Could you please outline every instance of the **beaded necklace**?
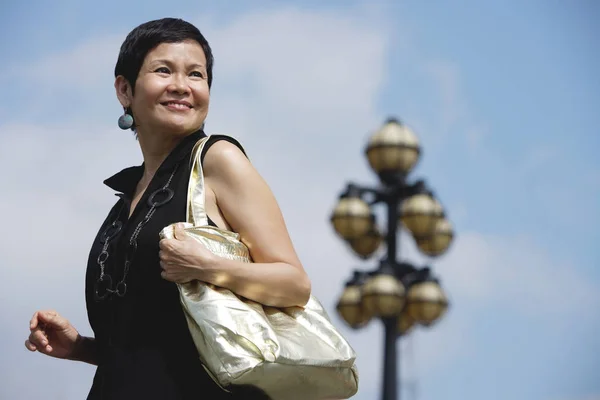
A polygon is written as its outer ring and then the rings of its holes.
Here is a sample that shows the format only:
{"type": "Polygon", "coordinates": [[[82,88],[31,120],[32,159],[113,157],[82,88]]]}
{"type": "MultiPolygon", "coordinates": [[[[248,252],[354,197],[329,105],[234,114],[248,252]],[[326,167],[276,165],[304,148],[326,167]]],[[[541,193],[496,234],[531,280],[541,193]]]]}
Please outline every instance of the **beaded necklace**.
{"type": "Polygon", "coordinates": [[[116,220],[111,223],[103,232],[100,239],[103,244],[103,248],[97,258],[97,263],[100,268],[100,274],[94,285],[94,297],[96,301],[101,301],[113,296],[124,297],[127,292],[127,286],[126,279],[131,265],[137,251],[138,245],[137,239],[142,229],[150,220],[157,209],[171,201],[174,195],[174,191],[169,186],[178,168],[179,164],[177,164],[165,185],[150,194],[147,201],[150,208],[144,218],[139,222],[130,238],[125,260],[123,276],[117,284],[113,287],[113,279],[109,274],[105,273],[105,263],[109,257],[109,246],[111,242],[118,234],[121,230],[123,226],[122,222],[118,220],[119,216],[123,210],[125,202],[121,207],[116,220]],[[164,196],[162,200],[159,199],[164,196]]]}

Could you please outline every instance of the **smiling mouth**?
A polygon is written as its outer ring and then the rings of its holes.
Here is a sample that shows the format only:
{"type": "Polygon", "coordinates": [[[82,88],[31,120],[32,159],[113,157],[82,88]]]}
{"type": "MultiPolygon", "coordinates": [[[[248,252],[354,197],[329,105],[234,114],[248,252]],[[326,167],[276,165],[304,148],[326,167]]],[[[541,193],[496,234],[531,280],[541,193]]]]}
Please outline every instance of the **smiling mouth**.
{"type": "Polygon", "coordinates": [[[165,102],[161,103],[163,105],[169,108],[179,110],[189,110],[193,108],[189,103],[170,101],[169,102],[165,102]]]}

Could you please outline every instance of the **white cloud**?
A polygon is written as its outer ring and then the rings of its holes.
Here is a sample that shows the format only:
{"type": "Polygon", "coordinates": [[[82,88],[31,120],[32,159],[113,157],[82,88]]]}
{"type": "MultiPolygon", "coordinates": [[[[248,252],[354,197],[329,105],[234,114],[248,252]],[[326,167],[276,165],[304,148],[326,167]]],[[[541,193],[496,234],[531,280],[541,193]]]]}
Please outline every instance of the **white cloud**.
{"type": "Polygon", "coordinates": [[[70,88],[81,91],[93,89],[104,86],[107,82],[112,84],[114,67],[124,35],[110,35],[96,38],[83,42],[72,48],[53,54],[38,62],[25,65],[12,65],[6,72],[12,75],[27,78],[54,88],[70,84],[70,88]]]}
{"type": "Polygon", "coordinates": [[[235,77],[252,77],[260,86],[260,91],[282,109],[322,110],[324,104],[330,111],[339,108],[347,112],[349,107],[365,111],[371,108],[384,71],[383,54],[387,42],[380,29],[374,29],[355,15],[301,13],[291,10],[263,15],[250,14],[215,35],[212,40],[220,69],[219,73],[225,82],[235,77]],[[331,24],[335,19],[335,29],[331,24]]]}
{"type": "Polygon", "coordinates": [[[541,246],[532,238],[525,236],[504,236],[485,234],[474,232],[460,232],[449,252],[436,263],[435,272],[440,276],[448,293],[457,300],[468,302],[474,308],[484,309],[495,305],[499,305],[516,313],[555,323],[557,327],[570,324],[571,320],[566,320],[562,317],[567,316],[587,319],[593,316],[594,305],[600,306],[600,295],[595,284],[580,273],[570,261],[552,258],[547,249],[541,246]],[[580,307],[585,303],[590,307],[580,307]]]}

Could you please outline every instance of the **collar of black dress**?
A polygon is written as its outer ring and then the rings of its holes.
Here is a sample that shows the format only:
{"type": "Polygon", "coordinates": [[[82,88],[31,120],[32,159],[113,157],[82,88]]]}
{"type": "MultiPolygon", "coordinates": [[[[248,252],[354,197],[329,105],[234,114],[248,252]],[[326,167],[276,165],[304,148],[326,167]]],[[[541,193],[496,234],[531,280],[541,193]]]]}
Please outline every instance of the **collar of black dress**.
{"type": "MultiPolygon", "coordinates": [[[[143,174],[144,168],[144,162],[140,165],[126,168],[117,173],[104,181],[104,184],[116,191],[127,195],[131,195],[143,174]]],[[[184,158],[189,155],[193,147],[198,140],[206,136],[202,129],[185,137],[171,152],[163,162],[159,168],[157,174],[167,171],[171,171],[174,166],[184,158]]]]}

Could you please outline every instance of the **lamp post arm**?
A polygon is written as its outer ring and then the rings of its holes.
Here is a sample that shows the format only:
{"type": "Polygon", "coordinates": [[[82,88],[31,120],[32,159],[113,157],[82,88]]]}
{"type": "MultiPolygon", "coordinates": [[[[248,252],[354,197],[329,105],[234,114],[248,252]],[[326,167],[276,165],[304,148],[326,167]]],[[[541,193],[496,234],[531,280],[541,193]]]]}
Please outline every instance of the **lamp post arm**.
{"type": "Polygon", "coordinates": [[[378,203],[384,201],[385,191],[377,188],[359,185],[351,182],[347,184],[346,190],[342,193],[341,197],[356,197],[363,198],[364,195],[371,195],[372,199],[366,202],[371,206],[378,203]]]}
{"type": "Polygon", "coordinates": [[[341,195],[341,197],[357,197],[362,198],[366,195],[369,195],[373,197],[366,203],[370,206],[380,203],[386,203],[395,202],[399,206],[402,202],[404,200],[414,195],[422,193],[433,194],[426,184],[425,181],[420,179],[412,183],[408,183],[405,181],[400,181],[392,185],[387,185],[379,188],[375,187],[359,185],[352,182],[347,183],[346,189],[341,195]]]}

